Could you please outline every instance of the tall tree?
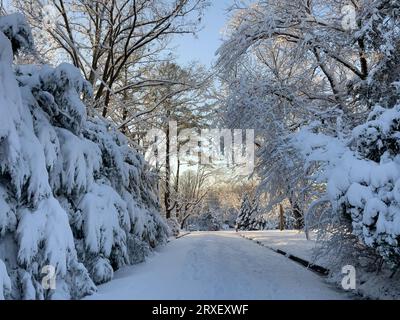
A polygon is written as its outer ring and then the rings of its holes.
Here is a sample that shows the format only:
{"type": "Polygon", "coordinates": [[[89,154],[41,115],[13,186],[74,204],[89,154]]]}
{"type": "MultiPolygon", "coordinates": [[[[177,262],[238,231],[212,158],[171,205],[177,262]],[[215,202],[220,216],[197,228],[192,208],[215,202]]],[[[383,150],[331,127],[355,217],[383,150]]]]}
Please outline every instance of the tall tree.
{"type": "MultiPolygon", "coordinates": [[[[371,107],[372,100],[366,103],[362,95],[349,92],[350,87],[368,92],[371,86],[367,80],[371,76],[371,72],[380,60],[376,49],[370,42],[370,37],[363,30],[371,23],[372,11],[370,5],[380,10],[388,4],[383,1],[352,1],[358,31],[354,32],[343,24],[343,7],[349,4],[347,1],[298,0],[294,1],[262,0],[248,6],[237,4],[232,7],[232,18],[228,28],[228,36],[219,50],[219,64],[221,76],[229,91],[225,100],[225,116],[232,125],[243,128],[248,127],[255,128],[258,151],[257,171],[262,179],[261,189],[273,195],[271,205],[287,198],[291,204],[293,213],[296,217],[298,228],[302,227],[303,213],[308,204],[306,193],[313,194],[321,190],[313,184],[308,184],[304,174],[302,160],[288,138],[300,127],[312,121],[320,121],[319,130],[331,134],[336,134],[337,130],[346,131],[346,127],[359,123],[364,119],[371,107]],[[340,114],[345,123],[335,121],[340,114]]],[[[380,92],[374,88],[373,92],[380,92]]]]}
{"type": "Polygon", "coordinates": [[[193,215],[199,214],[201,209],[203,208],[203,203],[209,191],[208,185],[211,172],[207,170],[204,166],[200,166],[195,170],[188,170],[183,173],[179,182],[179,192],[175,196],[176,205],[180,216],[177,217],[181,224],[181,228],[185,228],[184,227],[189,217],[193,215]]]}
{"type": "Polygon", "coordinates": [[[84,76],[94,88],[95,107],[101,108],[102,116],[108,116],[112,111],[109,106],[115,92],[122,93],[131,88],[154,85],[154,79],[141,79],[140,75],[143,65],[156,58],[159,53],[166,47],[167,41],[171,35],[195,32],[203,10],[208,5],[206,0],[176,0],[172,1],[156,0],[73,0],[69,1],[61,0],[52,0],[45,6],[38,0],[14,0],[15,6],[25,14],[34,28],[34,32],[38,33],[43,40],[39,48],[43,56],[68,58],[71,62],[83,72],[84,76]],[[137,77],[129,77],[129,82],[121,85],[120,81],[127,69],[137,77]],[[46,19],[55,20],[48,23],[43,23],[46,19]]]}
{"type": "Polygon", "coordinates": [[[79,299],[95,290],[95,285],[111,280],[114,271],[124,265],[143,261],[149,249],[166,241],[167,228],[160,214],[160,208],[155,176],[140,154],[136,150],[129,147],[127,139],[107,120],[87,115],[85,102],[91,91],[90,84],[82,78],[80,70],[69,64],[64,63],[56,67],[41,64],[25,65],[13,64],[13,52],[32,49],[33,43],[28,25],[21,14],[0,17],[0,112],[1,116],[0,137],[0,247],[8,250],[0,250],[0,299],[5,286],[7,298],[20,299],[72,298],[79,299]],[[44,288],[41,283],[43,276],[41,271],[50,266],[54,267],[54,275],[58,277],[56,287],[44,288]],[[8,277],[12,286],[10,292],[8,277]]]}
{"type": "MultiPolygon", "coordinates": [[[[139,132],[145,133],[147,129],[155,128],[160,130],[165,133],[164,139],[159,142],[165,144],[165,158],[163,162],[164,166],[159,168],[162,172],[163,182],[162,187],[163,191],[164,207],[167,218],[170,218],[173,210],[177,208],[177,203],[173,199],[175,194],[179,193],[179,179],[181,166],[187,162],[190,157],[181,154],[181,148],[194,144],[190,138],[190,134],[196,134],[200,137],[200,129],[206,127],[210,113],[215,109],[212,101],[208,99],[207,92],[212,84],[212,79],[206,71],[202,67],[196,66],[192,66],[185,68],[181,67],[174,63],[169,62],[165,62],[152,72],[151,77],[157,78],[164,82],[165,86],[157,86],[148,91],[144,96],[144,100],[155,107],[145,106],[141,116],[131,119],[135,121],[135,128],[139,128],[139,132]],[[175,183],[171,182],[174,175],[176,178],[175,183]]],[[[140,113],[140,109],[136,112],[140,113]]]]}

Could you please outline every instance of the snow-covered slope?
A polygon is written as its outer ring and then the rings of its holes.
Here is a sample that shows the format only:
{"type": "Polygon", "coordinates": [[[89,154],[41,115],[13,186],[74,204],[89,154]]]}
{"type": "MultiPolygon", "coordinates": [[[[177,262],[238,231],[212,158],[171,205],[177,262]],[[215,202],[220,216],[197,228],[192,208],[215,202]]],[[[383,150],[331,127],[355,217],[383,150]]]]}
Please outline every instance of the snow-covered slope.
{"type": "Polygon", "coordinates": [[[0,17],[0,297],[19,299],[78,298],[94,292],[97,284],[112,280],[114,270],[124,265],[142,261],[151,248],[165,241],[168,228],[158,213],[159,209],[156,180],[141,156],[128,145],[128,140],[103,119],[87,117],[85,102],[82,97],[90,97],[91,88],[81,76],[79,70],[68,64],[63,64],[55,68],[41,65],[29,66],[12,66],[13,56],[17,50],[31,49],[32,41],[28,27],[20,15],[0,17]],[[42,272],[45,266],[54,266],[56,274],[56,287],[51,290],[45,290],[41,283],[44,276],[42,272]]]}

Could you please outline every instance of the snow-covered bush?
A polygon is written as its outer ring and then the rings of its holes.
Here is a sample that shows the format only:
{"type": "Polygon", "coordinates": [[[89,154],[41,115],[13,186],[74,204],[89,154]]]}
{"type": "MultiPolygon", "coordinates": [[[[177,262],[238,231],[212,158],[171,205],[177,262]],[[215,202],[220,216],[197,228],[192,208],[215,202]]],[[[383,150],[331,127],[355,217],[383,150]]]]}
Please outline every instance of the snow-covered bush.
{"type": "Polygon", "coordinates": [[[115,270],[124,265],[142,261],[151,248],[166,241],[168,228],[159,214],[156,178],[138,152],[130,147],[126,138],[104,119],[87,117],[84,98],[91,96],[91,88],[75,67],[65,64],[55,67],[40,65],[13,66],[13,56],[19,49],[31,49],[33,41],[22,15],[0,17],[0,295],[16,299],[41,299],[78,298],[96,291],[95,285],[111,280],[115,270]],[[45,290],[41,284],[43,267],[52,265],[56,272],[56,289],[45,290]]]}
{"type": "Polygon", "coordinates": [[[188,229],[192,230],[201,231],[217,231],[221,230],[222,226],[222,222],[220,220],[217,216],[215,212],[210,211],[206,211],[196,216],[191,216],[187,221],[188,229]]]}
{"type": "Polygon", "coordinates": [[[358,237],[366,246],[373,248],[387,261],[394,265],[399,265],[400,259],[400,153],[400,104],[390,109],[384,109],[378,106],[370,114],[366,123],[355,128],[349,138],[336,138],[304,130],[297,135],[297,143],[301,141],[303,145],[303,151],[309,162],[318,162],[322,164],[317,178],[318,182],[327,182],[326,199],[330,202],[333,213],[338,215],[338,219],[346,219],[349,223],[352,233],[358,237]]]}
{"type": "Polygon", "coordinates": [[[238,215],[238,210],[234,208],[225,208],[225,211],[223,215],[223,221],[224,225],[226,225],[230,228],[235,228],[237,215],[238,215]]]}
{"type": "Polygon", "coordinates": [[[180,231],[180,226],[179,221],[175,218],[170,218],[166,220],[169,227],[171,235],[171,236],[175,236],[175,237],[179,235],[180,231]]]}
{"type": "Polygon", "coordinates": [[[278,219],[265,219],[264,230],[275,230],[279,228],[279,224],[278,219]]]}

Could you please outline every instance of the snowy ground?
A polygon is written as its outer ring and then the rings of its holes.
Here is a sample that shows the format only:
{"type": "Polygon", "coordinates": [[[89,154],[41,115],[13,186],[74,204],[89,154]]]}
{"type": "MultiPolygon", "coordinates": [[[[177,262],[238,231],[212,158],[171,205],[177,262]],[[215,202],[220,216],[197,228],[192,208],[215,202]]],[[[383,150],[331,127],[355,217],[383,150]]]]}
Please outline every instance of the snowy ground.
{"type": "Polygon", "coordinates": [[[150,257],[145,263],[120,270],[116,273],[113,281],[99,287],[98,293],[86,299],[171,299],[227,299],[231,300],[240,299],[349,299],[348,295],[329,286],[322,278],[292,261],[284,257],[241,237],[234,232],[196,232],[179,239],[173,241],[150,257]]]}
{"type": "Polygon", "coordinates": [[[317,243],[312,239],[315,239],[316,235],[310,232],[310,240],[307,240],[304,232],[300,232],[296,230],[286,230],[282,231],[276,230],[269,230],[267,231],[256,231],[240,232],[240,234],[247,239],[250,239],[261,243],[267,247],[275,250],[279,249],[287,253],[324,267],[326,267],[326,263],[322,258],[317,259],[315,258],[314,251],[317,243]]]}

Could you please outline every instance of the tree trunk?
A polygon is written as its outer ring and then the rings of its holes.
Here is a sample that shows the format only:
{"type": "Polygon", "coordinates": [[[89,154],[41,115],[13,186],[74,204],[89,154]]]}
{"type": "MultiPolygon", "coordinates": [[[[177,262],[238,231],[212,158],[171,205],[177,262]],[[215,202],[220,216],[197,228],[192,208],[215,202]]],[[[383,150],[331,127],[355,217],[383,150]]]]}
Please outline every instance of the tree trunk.
{"type": "MultiPolygon", "coordinates": [[[[123,123],[127,120],[128,116],[127,104],[128,98],[128,90],[124,90],[123,95],[123,101],[124,105],[121,107],[123,107],[123,111],[122,118],[123,123]]],[[[126,87],[128,84],[128,73],[127,68],[125,65],[124,72],[124,86],[126,87]]],[[[121,128],[121,132],[125,135],[129,134],[128,133],[128,129],[127,125],[125,125],[121,128]]]]}
{"type": "Polygon", "coordinates": [[[304,228],[304,222],[302,210],[300,208],[296,200],[294,200],[290,199],[290,202],[292,209],[293,216],[295,220],[295,229],[300,230],[304,228]]]}
{"type": "Polygon", "coordinates": [[[181,225],[181,229],[184,229],[185,224],[187,220],[191,215],[191,213],[187,214],[186,213],[188,209],[187,204],[184,209],[184,212],[185,214],[182,220],[181,225]]]}
{"type": "MultiPolygon", "coordinates": [[[[180,171],[180,167],[179,148],[179,144],[177,147],[177,168],[175,186],[175,199],[178,195],[179,191],[179,185],[180,171]]],[[[180,207],[178,203],[176,202],[179,200],[174,200],[176,201],[175,206],[176,217],[178,220],[179,222],[180,208],[180,207]]]]}
{"type": "Polygon", "coordinates": [[[108,112],[108,108],[110,100],[110,92],[111,91],[107,90],[105,98],[104,107],[103,106],[102,116],[105,118],[107,116],[108,112]]]}
{"type": "Polygon", "coordinates": [[[284,214],[284,210],[282,204],[279,205],[280,215],[280,221],[279,225],[280,231],[283,231],[285,228],[284,214]]]}
{"type": "MultiPolygon", "coordinates": [[[[165,167],[166,165],[165,174],[165,188],[164,201],[166,217],[167,219],[171,218],[171,192],[170,187],[171,189],[170,177],[171,173],[170,154],[170,135],[169,120],[166,127],[166,158],[165,167]]],[[[167,118],[168,120],[170,114],[168,110],[167,114],[167,118]]]]}

